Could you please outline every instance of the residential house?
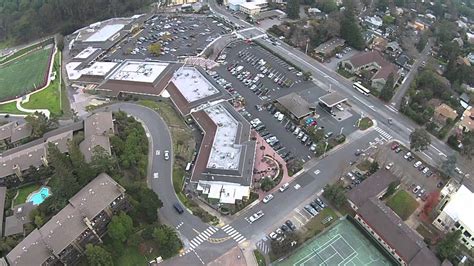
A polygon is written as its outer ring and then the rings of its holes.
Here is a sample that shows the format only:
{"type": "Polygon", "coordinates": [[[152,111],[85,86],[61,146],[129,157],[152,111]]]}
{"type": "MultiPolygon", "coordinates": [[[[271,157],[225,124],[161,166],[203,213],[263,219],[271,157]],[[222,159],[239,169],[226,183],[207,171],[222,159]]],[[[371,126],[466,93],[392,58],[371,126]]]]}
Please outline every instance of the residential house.
{"type": "Polygon", "coordinates": [[[318,56],[319,56],[323,59],[331,57],[335,54],[338,49],[340,51],[343,47],[346,41],[340,38],[334,38],[330,40],[321,44],[317,47],[314,49],[314,53],[318,56]]]}
{"type": "Polygon", "coordinates": [[[464,108],[467,108],[470,104],[470,98],[468,94],[466,93],[462,93],[459,98],[461,106],[464,108]]]}
{"type": "Polygon", "coordinates": [[[471,107],[473,106],[468,106],[470,107],[466,108],[459,122],[458,123],[458,128],[463,132],[467,132],[474,131],[474,108],[471,107]]]}
{"type": "Polygon", "coordinates": [[[87,244],[97,244],[102,242],[102,238],[106,232],[109,223],[113,215],[121,211],[125,211],[130,208],[125,196],[125,189],[106,174],[102,173],[90,182],[70,199],[67,205],[39,229],[35,229],[14,248],[6,255],[6,259],[10,265],[74,265],[78,263],[83,255],[87,244]]]}
{"type": "Polygon", "coordinates": [[[387,43],[386,47],[385,52],[386,53],[394,57],[395,57],[403,52],[403,50],[400,45],[396,41],[392,41],[392,42],[387,43]]]}
{"type": "Polygon", "coordinates": [[[17,144],[22,140],[26,139],[30,136],[32,132],[32,128],[30,124],[26,123],[21,123],[21,124],[16,121],[12,122],[10,122],[4,125],[0,126],[0,141],[5,141],[10,144],[12,145],[16,145],[17,144]]]}
{"type": "Polygon", "coordinates": [[[370,49],[375,50],[381,52],[382,52],[385,50],[388,43],[388,42],[385,38],[381,37],[374,37],[372,41],[369,46],[370,49]]]}
{"type": "Polygon", "coordinates": [[[367,71],[372,74],[371,79],[370,77],[372,87],[378,90],[380,90],[384,87],[387,80],[391,73],[394,75],[394,83],[396,83],[400,77],[399,73],[399,69],[393,64],[387,61],[381,56],[379,52],[375,51],[369,51],[371,52],[366,52],[355,55],[349,59],[341,62],[341,67],[345,68],[349,72],[354,74],[361,75],[363,71],[367,71]]]}
{"type": "Polygon", "coordinates": [[[448,119],[449,119],[453,122],[457,117],[458,116],[457,111],[452,108],[446,104],[442,103],[444,104],[442,104],[435,108],[433,117],[435,122],[441,125],[445,125],[446,124],[448,119]]]}

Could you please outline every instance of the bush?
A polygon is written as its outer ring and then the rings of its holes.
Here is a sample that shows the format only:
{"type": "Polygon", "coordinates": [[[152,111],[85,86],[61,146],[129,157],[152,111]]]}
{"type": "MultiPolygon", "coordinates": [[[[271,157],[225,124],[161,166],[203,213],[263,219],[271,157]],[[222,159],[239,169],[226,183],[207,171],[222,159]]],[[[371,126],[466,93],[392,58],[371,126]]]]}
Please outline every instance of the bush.
{"type": "Polygon", "coordinates": [[[264,178],[261,182],[261,189],[266,192],[271,190],[275,185],[275,182],[270,178],[264,178]]]}

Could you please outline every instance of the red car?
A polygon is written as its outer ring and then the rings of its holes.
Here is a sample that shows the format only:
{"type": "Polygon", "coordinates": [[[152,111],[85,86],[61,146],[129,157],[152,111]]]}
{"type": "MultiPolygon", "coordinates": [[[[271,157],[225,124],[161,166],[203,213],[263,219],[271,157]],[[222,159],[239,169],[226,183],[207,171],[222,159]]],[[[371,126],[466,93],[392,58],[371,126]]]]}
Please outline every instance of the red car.
{"type": "Polygon", "coordinates": [[[394,142],[391,147],[392,150],[396,150],[400,145],[399,143],[395,142],[394,142]]]}

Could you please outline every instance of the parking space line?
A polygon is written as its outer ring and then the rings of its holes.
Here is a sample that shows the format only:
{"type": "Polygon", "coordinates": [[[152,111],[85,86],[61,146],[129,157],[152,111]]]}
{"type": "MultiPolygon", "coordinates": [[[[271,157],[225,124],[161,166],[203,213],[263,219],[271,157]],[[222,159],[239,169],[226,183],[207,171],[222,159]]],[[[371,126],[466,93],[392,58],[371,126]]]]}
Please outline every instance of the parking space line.
{"type": "Polygon", "coordinates": [[[301,226],[304,226],[304,223],[295,216],[292,217],[299,222],[301,226]]]}
{"type": "Polygon", "coordinates": [[[309,219],[305,216],[297,209],[294,210],[305,219],[305,221],[306,223],[309,219]]]}

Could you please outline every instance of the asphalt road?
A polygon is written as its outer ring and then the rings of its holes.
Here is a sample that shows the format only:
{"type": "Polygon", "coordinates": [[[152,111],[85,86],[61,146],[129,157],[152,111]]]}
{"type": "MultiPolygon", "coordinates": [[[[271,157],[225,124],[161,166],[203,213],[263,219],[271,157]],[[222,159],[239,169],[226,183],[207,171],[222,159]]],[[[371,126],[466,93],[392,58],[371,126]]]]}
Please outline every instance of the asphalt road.
{"type": "MultiPolygon", "coordinates": [[[[253,40],[269,48],[276,53],[281,55],[298,67],[310,71],[316,84],[324,84],[346,96],[350,102],[355,104],[363,113],[378,121],[378,126],[393,137],[408,146],[410,133],[419,126],[415,123],[399,113],[393,106],[384,104],[382,101],[372,96],[366,97],[356,92],[352,87],[352,83],[314,59],[308,56],[301,51],[284,43],[276,46],[262,39],[253,40]],[[387,122],[388,118],[392,118],[394,124],[390,125],[387,122]]],[[[417,154],[432,165],[440,165],[451,153],[460,156],[447,145],[447,144],[433,136],[432,143],[428,149],[422,152],[417,152],[417,154]]],[[[209,1],[209,5],[212,11],[220,14],[220,15],[237,24],[246,27],[253,27],[253,25],[237,19],[220,6],[216,5],[215,1],[209,1]]],[[[473,185],[472,181],[468,179],[464,179],[464,183],[472,187],[473,185]]],[[[458,163],[458,167],[464,172],[467,167],[458,163]]],[[[456,180],[460,180],[462,176],[455,176],[456,180]]]]}

